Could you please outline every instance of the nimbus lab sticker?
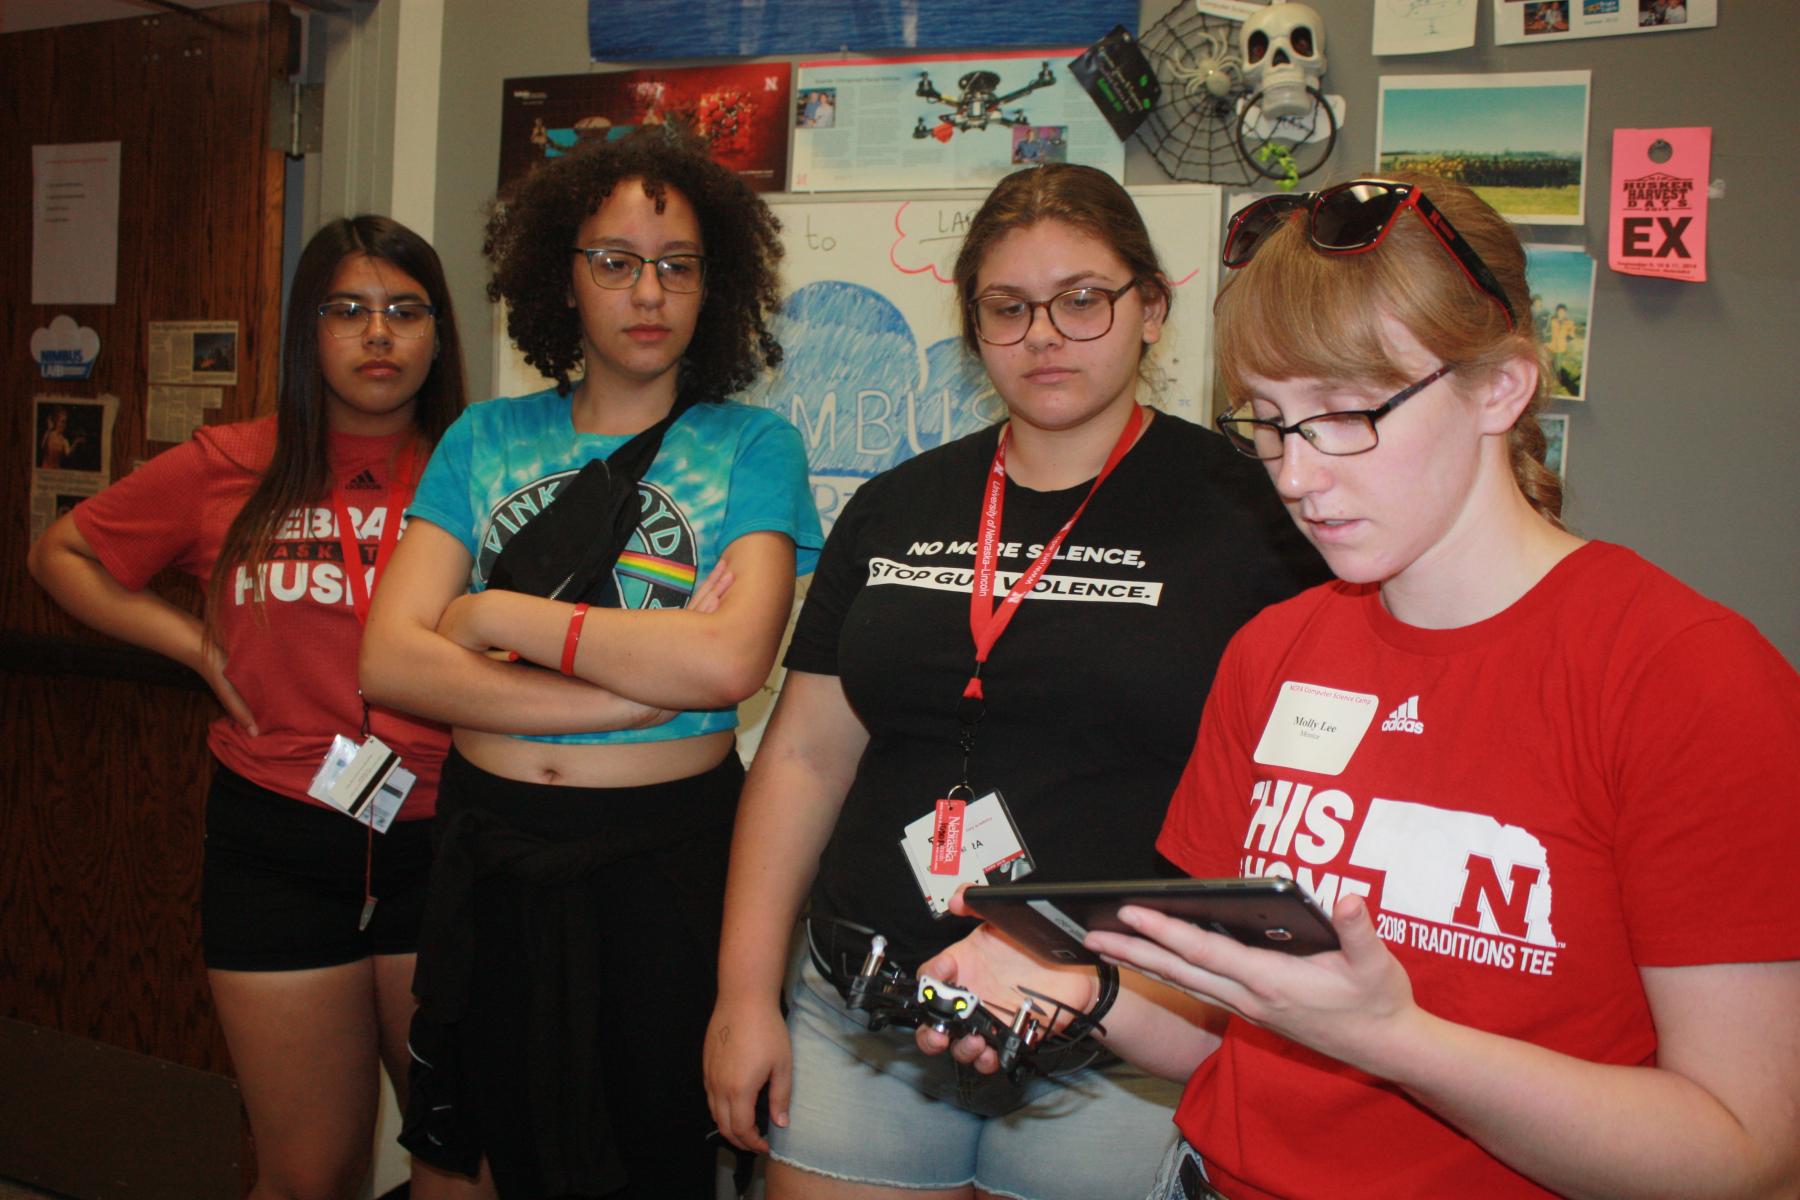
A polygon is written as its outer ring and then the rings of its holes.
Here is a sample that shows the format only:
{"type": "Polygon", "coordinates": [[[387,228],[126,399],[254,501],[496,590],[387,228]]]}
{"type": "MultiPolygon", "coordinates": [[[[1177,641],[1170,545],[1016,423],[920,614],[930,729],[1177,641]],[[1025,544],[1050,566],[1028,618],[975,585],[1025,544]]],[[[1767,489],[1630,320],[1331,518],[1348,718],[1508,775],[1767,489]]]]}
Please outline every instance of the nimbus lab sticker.
{"type": "Polygon", "coordinates": [[[55,317],[48,326],[35,331],[30,340],[30,351],[39,368],[41,376],[46,379],[88,379],[100,352],[100,337],[94,329],[82,325],[65,313],[55,317]]]}

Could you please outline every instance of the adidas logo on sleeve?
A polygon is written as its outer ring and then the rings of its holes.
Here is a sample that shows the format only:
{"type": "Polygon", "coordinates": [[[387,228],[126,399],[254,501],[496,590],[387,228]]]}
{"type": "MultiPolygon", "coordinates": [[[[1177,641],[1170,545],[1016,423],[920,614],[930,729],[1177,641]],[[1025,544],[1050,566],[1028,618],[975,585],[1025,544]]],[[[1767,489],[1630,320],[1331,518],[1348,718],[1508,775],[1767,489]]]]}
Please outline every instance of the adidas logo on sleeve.
{"type": "Polygon", "coordinates": [[[1380,728],[1385,732],[1401,731],[1416,734],[1422,734],[1425,728],[1418,716],[1419,704],[1419,697],[1415,695],[1410,697],[1390,713],[1383,721],[1380,728]]]}

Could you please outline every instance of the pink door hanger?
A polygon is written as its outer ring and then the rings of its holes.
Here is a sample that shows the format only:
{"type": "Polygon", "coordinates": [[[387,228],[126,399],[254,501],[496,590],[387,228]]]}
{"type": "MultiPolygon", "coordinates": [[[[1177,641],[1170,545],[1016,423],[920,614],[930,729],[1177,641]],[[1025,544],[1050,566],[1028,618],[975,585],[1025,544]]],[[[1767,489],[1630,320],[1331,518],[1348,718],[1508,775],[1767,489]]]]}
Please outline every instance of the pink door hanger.
{"type": "Polygon", "coordinates": [[[1699,283],[1706,280],[1706,230],[1711,131],[1710,127],[1661,129],[1618,129],[1614,131],[1608,225],[1608,264],[1615,272],[1699,283]]]}

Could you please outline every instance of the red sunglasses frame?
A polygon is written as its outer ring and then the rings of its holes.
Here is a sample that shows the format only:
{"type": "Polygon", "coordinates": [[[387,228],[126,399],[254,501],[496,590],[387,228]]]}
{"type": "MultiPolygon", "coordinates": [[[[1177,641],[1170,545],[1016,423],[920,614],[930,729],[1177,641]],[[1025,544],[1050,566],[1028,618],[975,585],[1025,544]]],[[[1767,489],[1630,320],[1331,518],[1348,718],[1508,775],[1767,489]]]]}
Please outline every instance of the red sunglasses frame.
{"type": "Polygon", "coordinates": [[[1251,260],[1264,238],[1289,212],[1306,212],[1305,232],[1311,246],[1324,253],[1346,255],[1363,253],[1378,248],[1404,211],[1412,210],[1456,262],[1470,282],[1494,300],[1507,320],[1509,329],[1517,329],[1517,319],[1506,293],[1488,266],[1421,189],[1412,184],[1372,179],[1353,180],[1313,193],[1265,196],[1236,213],[1228,228],[1221,255],[1223,266],[1239,270],[1251,260]],[[1376,195],[1356,198],[1361,205],[1391,201],[1392,209],[1368,239],[1340,245],[1319,238],[1316,217],[1325,203],[1349,190],[1369,188],[1381,189],[1376,195]],[[1249,233],[1244,228],[1253,218],[1265,222],[1249,233]]]}

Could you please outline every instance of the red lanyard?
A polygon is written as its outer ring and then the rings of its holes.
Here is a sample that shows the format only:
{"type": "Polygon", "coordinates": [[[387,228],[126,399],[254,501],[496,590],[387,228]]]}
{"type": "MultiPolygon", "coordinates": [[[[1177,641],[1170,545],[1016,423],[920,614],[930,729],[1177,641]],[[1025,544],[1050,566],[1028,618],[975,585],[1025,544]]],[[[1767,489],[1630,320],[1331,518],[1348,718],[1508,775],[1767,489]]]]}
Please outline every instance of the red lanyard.
{"type": "Polygon", "coordinates": [[[351,595],[354,611],[359,621],[366,624],[373,581],[379,579],[397,542],[404,506],[411,496],[416,481],[413,477],[414,448],[410,443],[398,455],[388,484],[385,519],[378,541],[373,580],[365,578],[359,544],[340,482],[333,481],[333,501],[343,562],[343,570],[351,595]]]}
{"type": "Polygon", "coordinates": [[[1129,419],[1083,501],[996,607],[993,598],[1006,481],[1005,458],[1009,427],[1001,432],[987,482],[970,605],[970,625],[975,647],[975,668],[962,694],[966,699],[985,700],[980,673],[993,647],[1011,621],[1024,597],[1034,588],[1096,492],[1131,447],[1144,421],[1143,407],[1135,405],[1129,419]]]}

